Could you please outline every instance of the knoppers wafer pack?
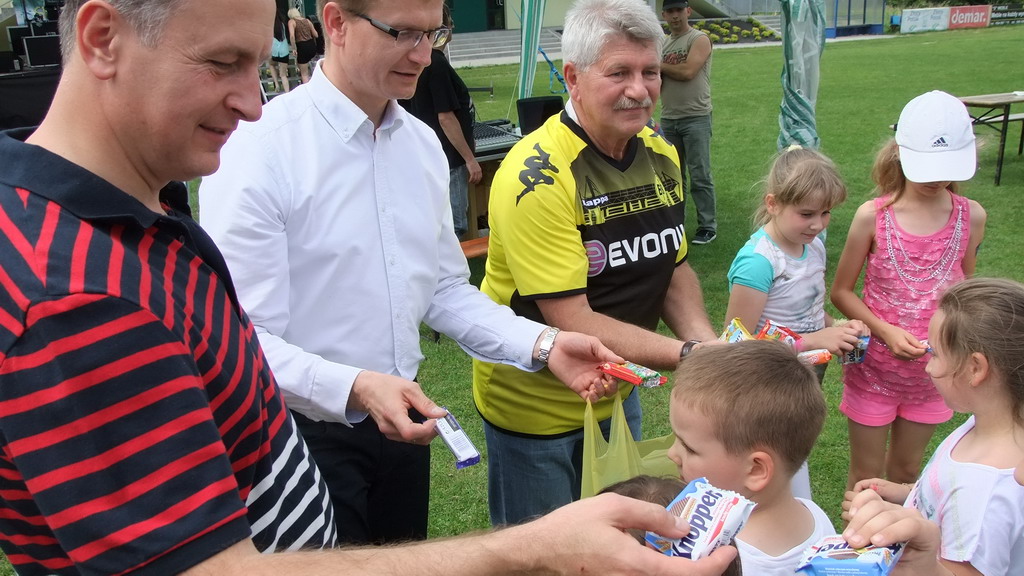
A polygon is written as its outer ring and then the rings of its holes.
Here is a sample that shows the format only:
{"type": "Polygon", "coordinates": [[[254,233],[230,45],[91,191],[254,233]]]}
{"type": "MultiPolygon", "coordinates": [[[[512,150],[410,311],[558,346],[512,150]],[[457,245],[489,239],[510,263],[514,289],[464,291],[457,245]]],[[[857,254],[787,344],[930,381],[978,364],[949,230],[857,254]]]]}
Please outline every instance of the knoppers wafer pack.
{"type": "Polygon", "coordinates": [[[684,489],[666,508],[672,514],[685,518],[690,526],[690,532],[681,539],[666,538],[652,532],[647,533],[645,539],[647,545],[669,556],[678,556],[696,560],[708,556],[716,549],[731,542],[742,528],[755,506],[753,502],[734,492],[715,488],[702,477],[691,481],[684,489]]]}

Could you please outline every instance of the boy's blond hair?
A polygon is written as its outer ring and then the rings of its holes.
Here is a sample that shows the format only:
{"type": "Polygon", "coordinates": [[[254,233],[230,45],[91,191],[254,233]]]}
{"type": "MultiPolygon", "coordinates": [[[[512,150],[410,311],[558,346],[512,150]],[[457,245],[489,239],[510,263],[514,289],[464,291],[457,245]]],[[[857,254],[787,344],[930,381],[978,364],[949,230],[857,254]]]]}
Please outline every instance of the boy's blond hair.
{"type": "Polygon", "coordinates": [[[730,455],[743,455],[753,450],[768,449],[778,457],[785,477],[791,477],[808,457],[823,426],[827,409],[817,377],[810,367],[798,359],[795,352],[785,344],[773,341],[750,340],[731,344],[704,347],[693,352],[683,359],[676,371],[672,399],[705,415],[711,422],[716,436],[730,455]]]}

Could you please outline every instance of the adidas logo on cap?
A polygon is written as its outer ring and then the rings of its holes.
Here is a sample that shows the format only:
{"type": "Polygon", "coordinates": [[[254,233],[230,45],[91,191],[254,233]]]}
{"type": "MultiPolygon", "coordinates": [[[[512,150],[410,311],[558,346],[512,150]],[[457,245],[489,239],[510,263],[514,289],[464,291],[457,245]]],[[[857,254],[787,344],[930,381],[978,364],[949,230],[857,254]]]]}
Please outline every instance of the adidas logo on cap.
{"type": "Polygon", "coordinates": [[[948,145],[944,137],[940,137],[932,143],[931,148],[948,148],[948,145]]]}

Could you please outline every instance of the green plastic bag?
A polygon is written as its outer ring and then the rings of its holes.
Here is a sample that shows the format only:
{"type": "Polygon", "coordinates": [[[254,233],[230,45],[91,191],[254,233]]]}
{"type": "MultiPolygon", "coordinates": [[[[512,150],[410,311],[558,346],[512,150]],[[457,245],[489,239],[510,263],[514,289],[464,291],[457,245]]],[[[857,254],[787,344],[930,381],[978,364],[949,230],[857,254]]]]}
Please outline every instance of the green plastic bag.
{"type": "Polygon", "coordinates": [[[674,441],[673,435],[638,441],[633,439],[626,422],[621,397],[615,396],[608,441],[605,440],[589,400],[585,411],[583,463],[581,498],[593,496],[612,484],[640,475],[649,475],[657,477],[678,477],[678,467],[668,458],[667,453],[674,441]]]}

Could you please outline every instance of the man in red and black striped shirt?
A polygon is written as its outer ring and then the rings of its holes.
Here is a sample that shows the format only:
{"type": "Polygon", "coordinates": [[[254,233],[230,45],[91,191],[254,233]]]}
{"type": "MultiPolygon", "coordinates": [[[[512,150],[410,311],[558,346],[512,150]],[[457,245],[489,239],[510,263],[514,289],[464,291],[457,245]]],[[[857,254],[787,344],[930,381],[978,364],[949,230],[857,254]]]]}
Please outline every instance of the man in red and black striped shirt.
{"type": "MultiPolygon", "coordinates": [[[[661,508],[611,495],[576,504],[530,524],[487,535],[388,549],[261,555],[256,552],[330,547],[335,542],[334,517],[325,486],[282,400],[248,318],[239,307],[224,260],[207,235],[188,218],[160,204],[160,192],[170,181],[194,179],[217,169],[220,148],[240,120],[260,117],[257,68],[269,52],[274,8],[272,0],[67,0],[60,22],[65,69],[52,106],[40,127],[0,133],[0,546],[20,574],[263,574],[321,573],[408,574],[418,568],[452,575],[583,571],[665,573],[685,565],[691,574],[718,574],[731,553],[700,563],[678,564],[639,545],[619,528],[636,527],[680,537],[686,530],[661,508]]],[[[427,407],[423,394],[412,400],[427,407]]]]}
{"type": "Polygon", "coordinates": [[[159,205],[159,191],[169,180],[199,177],[217,167],[219,148],[240,118],[258,118],[260,109],[255,68],[271,35],[272,2],[217,1],[121,2],[68,2],[61,25],[66,45],[64,76],[49,115],[37,130],[14,131],[0,136],[0,442],[0,540],[9,559],[21,574],[66,573],[179,572],[248,538],[262,551],[331,546],[336,536],[327,490],[282,400],[249,321],[237,304],[224,261],[206,234],[189,218],[159,205]],[[132,28],[137,21],[163,25],[155,32],[132,28]]]}

